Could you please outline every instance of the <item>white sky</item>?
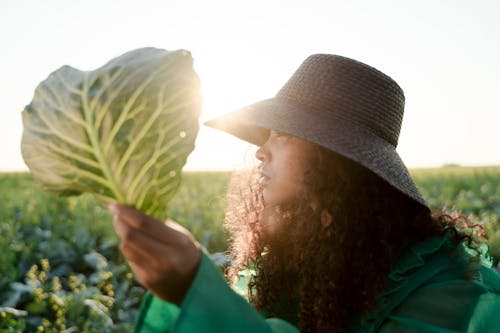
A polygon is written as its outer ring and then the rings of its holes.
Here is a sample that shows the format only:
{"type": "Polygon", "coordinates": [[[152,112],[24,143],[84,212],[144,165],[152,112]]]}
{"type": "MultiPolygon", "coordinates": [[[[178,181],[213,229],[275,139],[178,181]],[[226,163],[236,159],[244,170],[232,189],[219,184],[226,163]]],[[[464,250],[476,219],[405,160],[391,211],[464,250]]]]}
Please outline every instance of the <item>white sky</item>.
{"type": "MultiPolygon", "coordinates": [[[[465,165],[483,165],[500,164],[500,1],[493,0],[357,1],[309,0],[195,1],[111,0],[61,1],[0,0],[0,171],[26,170],[19,150],[22,133],[21,111],[31,100],[35,86],[64,63],[85,71],[97,68],[112,58],[132,49],[149,46],[167,49],[183,48],[191,51],[203,85],[204,105],[202,121],[264,98],[272,97],[304,59],[312,53],[334,53],[354,58],[372,65],[394,78],[405,89],[406,109],[398,150],[408,167],[437,166],[446,163],[457,163],[465,165]]],[[[203,127],[199,134],[196,148],[188,160],[187,169],[232,169],[241,165],[251,149],[249,145],[218,131],[203,127]]]]}

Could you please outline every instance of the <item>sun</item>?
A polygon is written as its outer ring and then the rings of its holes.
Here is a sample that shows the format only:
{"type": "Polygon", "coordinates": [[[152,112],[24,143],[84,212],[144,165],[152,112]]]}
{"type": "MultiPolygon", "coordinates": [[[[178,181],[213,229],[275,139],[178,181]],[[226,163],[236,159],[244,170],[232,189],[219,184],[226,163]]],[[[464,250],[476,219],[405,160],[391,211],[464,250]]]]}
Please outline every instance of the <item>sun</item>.
{"type": "Polygon", "coordinates": [[[264,77],[257,72],[257,68],[265,73],[271,73],[265,69],[265,64],[257,63],[248,64],[248,59],[227,58],[214,54],[194,54],[195,62],[194,67],[200,77],[203,100],[203,110],[200,119],[200,128],[195,149],[188,159],[185,170],[232,170],[241,168],[254,163],[254,153],[257,147],[236,138],[228,134],[203,125],[205,121],[230,112],[262,99],[273,97],[276,92],[272,83],[273,79],[268,76],[264,77]]]}

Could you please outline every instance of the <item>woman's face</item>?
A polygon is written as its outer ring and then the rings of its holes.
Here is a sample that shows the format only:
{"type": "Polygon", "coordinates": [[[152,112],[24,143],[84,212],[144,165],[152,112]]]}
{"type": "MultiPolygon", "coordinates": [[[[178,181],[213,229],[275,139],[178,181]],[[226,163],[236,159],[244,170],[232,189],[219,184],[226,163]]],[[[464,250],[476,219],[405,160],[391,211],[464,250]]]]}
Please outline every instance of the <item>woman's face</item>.
{"type": "Polygon", "coordinates": [[[256,152],[256,158],[262,162],[259,167],[260,175],[259,183],[263,186],[263,198],[265,206],[276,206],[288,202],[296,196],[303,185],[304,178],[304,174],[309,167],[315,150],[315,145],[302,139],[272,130],[268,139],[256,152]]]}

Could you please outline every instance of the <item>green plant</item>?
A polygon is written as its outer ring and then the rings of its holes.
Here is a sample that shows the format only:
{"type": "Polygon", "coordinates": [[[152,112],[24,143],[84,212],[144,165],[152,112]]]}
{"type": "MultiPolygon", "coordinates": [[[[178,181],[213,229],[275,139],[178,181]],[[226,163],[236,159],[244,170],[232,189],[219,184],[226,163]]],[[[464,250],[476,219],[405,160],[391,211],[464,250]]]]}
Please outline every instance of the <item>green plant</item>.
{"type": "MultiPolygon", "coordinates": [[[[59,329],[56,319],[64,320],[68,332],[130,332],[144,291],[132,277],[131,271],[118,251],[118,239],[114,232],[109,213],[97,203],[92,195],[86,194],[75,197],[58,197],[41,190],[29,173],[0,174],[0,246],[5,251],[0,251],[0,332],[35,332],[41,324],[45,331],[59,329]],[[55,295],[64,300],[64,318],[58,317],[50,305],[40,306],[48,303],[55,295]],[[35,289],[29,286],[34,283],[39,283],[43,297],[30,306],[35,300],[35,289]],[[94,318],[90,312],[90,304],[102,309],[102,317],[94,318]],[[40,282],[39,275],[44,270],[42,262],[49,263],[44,282],[40,282]],[[52,283],[56,276],[62,286],[60,291],[54,293],[52,283]],[[77,289],[72,288],[69,281],[76,277],[81,285],[77,289]],[[114,291],[114,296],[107,295],[107,288],[114,291]],[[106,318],[110,318],[114,322],[111,329],[106,318]]],[[[178,221],[192,231],[196,238],[211,252],[224,251],[227,247],[227,237],[222,231],[222,221],[225,209],[224,195],[229,179],[229,173],[209,173],[185,173],[177,194],[172,200],[168,208],[159,211],[158,216],[162,219],[168,217],[178,221]]]]}
{"type": "Polygon", "coordinates": [[[180,184],[181,170],[189,153],[193,150],[198,128],[198,118],[201,111],[199,80],[192,67],[192,59],[188,51],[182,50],[170,52],[152,48],[143,48],[126,53],[95,70],[84,72],[66,65],[54,72],[36,88],[33,100],[22,112],[24,128],[21,148],[24,159],[34,177],[44,189],[56,194],[65,195],[91,193],[104,203],[112,201],[133,205],[150,214],[166,206],[180,184]]]}
{"type": "Polygon", "coordinates": [[[117,249],[118,242],[112,228],[109,214],[89,195],[67,198],[58,198],[41,191],[29,174],[0,174],[0,225],[4,232],[0,241],[3,250],[0,254],[0,332],[36,332],[39,327],[44,327],[44,331],[62,332],[61,325],[65,324],[67,332],[130,332],[144,289],[138,285],[117,249]],[[61,308],[53,309],[59,303],[61,308]]]}
{"type": "Polygon", "coordinates": [[[450,166],[443,168],[412,170],[412,175],[427,201],[432,209],[449,211],[452,210],[457,210],[468,216],[475,222],[480,223],[484,226],[488,239],[489,250],[497,265],[500,260],[500,199],[498,195],[500,192],[500,167],[464,167],[450,166]]]}
{"type": "Polygon", "coordinates": [[[50,264],[47,259],[42,259],[39,264],[33,265],[26,274],[23,282],[17,282],[13,283],[9,297],[5,302],[13,306],[21,306],[25,311],[17,310],[12,307],[4,308],[0,317],[0,327],[9,327],[12,323],[26,331],[47,332],[94,332],[98,331],[111,332],[127,332],[130,328],[130,323],[124,322],[116,322],[117,317],[115,307],[123,311],[130,307],[130,303],[137,303],[142,295],[143,291],[132,293],[132,275],[129,271],[120,282],[113,279],[115,269],[107,263],[105,258],[94,252],[84,256],[88,263],[95,271],[88,276],[81,274],[73,274],[63,277],[52,274],[50,264]]]}

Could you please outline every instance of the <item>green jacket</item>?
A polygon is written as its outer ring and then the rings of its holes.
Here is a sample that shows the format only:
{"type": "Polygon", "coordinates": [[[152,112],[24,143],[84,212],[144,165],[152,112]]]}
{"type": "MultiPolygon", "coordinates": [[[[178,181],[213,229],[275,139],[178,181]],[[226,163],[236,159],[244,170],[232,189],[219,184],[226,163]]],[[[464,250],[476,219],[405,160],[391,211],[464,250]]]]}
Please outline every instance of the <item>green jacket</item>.
{"type": "MultiPolygon", "coordinates": [[[[394,265],[389,275],[389,284],[379,298],[379,310],[363,318],[353,318],[349,332],[369,332],[392,333],[408,332],[447,333],[465,332],[472,333],[500,333],[500,277],[491,267],[491,263],[483,252],[482,260],[473,267],[469,264],[470,255],[464,246],[453,247],[446,237],[429,239],[411,248],[394,265]]],[[[143,302],[136,322],[135,333],[190,333],[195,332],[218,333],[299,333],[298,329],[286,321],[276,318],[264,318],[233,288],[229,286],[219,270],[203,252],[201,261],[196,275],[180,308],[147,294],[143,302]]]]}

